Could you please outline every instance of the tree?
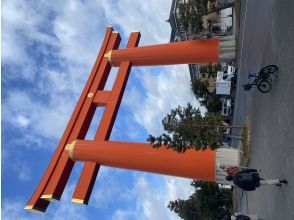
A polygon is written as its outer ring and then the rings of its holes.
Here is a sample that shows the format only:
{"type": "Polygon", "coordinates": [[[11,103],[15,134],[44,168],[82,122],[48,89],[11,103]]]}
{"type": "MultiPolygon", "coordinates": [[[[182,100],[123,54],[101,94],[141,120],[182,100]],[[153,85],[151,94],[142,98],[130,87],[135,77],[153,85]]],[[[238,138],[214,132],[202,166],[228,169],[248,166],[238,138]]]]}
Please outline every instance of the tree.
{"type": "Polygon", "coordinates": [[[211,14],[212,13],[217,12],[226,8],[232,7],[234,6],[234,2],[225,2],[221,4],[216,7],[208,8],[208,2],[213,2],[215,1],[203,0],[191,0],[187,1],[183,1],[183,3],[179,3],[178,8],[179,8],[179,12],[184,29],[188,32],[195,34],[200,34],[203,30],[203,22],[202,17],[205,15],[211,14]]]}
{"type": "Polygon", "coordinates": [[[201,16],[206,15],[213,13],[218,12],[227,8],[235,7],[234,6],[234,2],[226,2],[222,4],[221,4],[217,7],[215,7],[208,9],[201,14],[201,16]]]}
{"type": "Polygon", "coordinates": [[[222,104],[219,95],[217,95],[215,89],[213,92],[209,92],[208,87],[209,85],[208,80],[203,80],[199,78],[195,78],[197,79],[192,80],[191,85],[192,92],[199,101],[201,105],[206,107],[207,111],[210,113],[217,113],[221,111],[222,104]]]}
{"type": "Polygon", "coordinates": [[[213,113],[221,112],[222,107],[222,103],[220,98],[219,95],[216,94],[216,92],[213,92],[209,97],[208,99],[204,100],[203,99],[203,103],[205,103],[205,106],[208,112],[213,113]]]}
{"type": "Polygon", "coordinates": [[[172,211],[176,213],[180,217],[183,219],[192,220],[196,220],[203,219],[203,217],[199,211],[199,206],[196,199],[193,198],[193,194],[188,200],[183,200],[179,199],[174,201],[170,201],[168,205],[168,208],[172,211]]]}
{"type": "Polygon", "coordinates": [[[221,64],[214,64],[210,63],[206,65],[201,65],[199,68],[199,72],[200,72],[202,77],[205,78],[205,77],[210,78],[215,78],[217,75],[217,71],[221,71],[222,67],[221,68],[221,64]]]}
{"type": "Polygon", "coordinates": [[[222,218],[224,215],[228,214],[232,207],[232,192],[230,189],[226,189],[222,187],[218,184],[210,182],[198,181],[194,181],[190,184],[194,187],[194,193],[186,200],[180,200],[180,199],[173,201],[169,201],[168,208],[172,211],[178,214],[182,219],[193,220],[213,220],[222,218]]]}
{"type": "Polygon", "coordinates": [[[208,80],[203,80],[199,78],[195,78],[197,79],[193,79],[191,83],[191,88],[193,93],[197,99],[203,99],[211,95],[211,94],[208,90],[209,83],[208,80]]]}
{"type": "Polygon", "coordinates": [[[178,5],[180,17],[181,17],[181,23],[182,23],[185,30],[185,31],[194,33],[198,33],[202,31],[203,27],[203,24],[202,17],[199,12],[199,5],[198,1],[197,1],[193,0],[195,1],[190,1],[181,3],[178,5]]]}
{"type": "Polygon", "coordinates": [[[208,69],[207,65],[200,65],[199,70],[200,73],[202,78],[206,78],[207,77],[208,69]]]}
{"type": "Polygon", "coordinates": [[[163,128],[168,133],[164,133],[157,137],[149,135],[147,141],[151,143],[154,148],[165,146],[169,149],[170,148],[178,152],[184,152],[188,149],[193,148],[196,150],[204,149],[208,148],[215,149],[221,146],[224,134],[224,128],[222,125],[222,116],[218,114],[207,113],[202,117],[200,110],[195,108],[188,102],[187,107],[183,107],[179,106],[171,111],[162,121],[163,128]]]}

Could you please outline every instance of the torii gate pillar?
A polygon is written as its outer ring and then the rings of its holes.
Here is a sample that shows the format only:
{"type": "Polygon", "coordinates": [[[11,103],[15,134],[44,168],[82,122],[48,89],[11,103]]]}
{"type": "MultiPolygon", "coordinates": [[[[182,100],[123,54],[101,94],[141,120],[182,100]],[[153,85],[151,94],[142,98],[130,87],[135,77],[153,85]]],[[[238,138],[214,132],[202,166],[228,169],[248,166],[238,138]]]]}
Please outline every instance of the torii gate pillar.
{"type": "Polygon", "coordinates": [[[112,65],[118,67],[123,61],[130,61],[133,66],[144,66],[167,65],[179,64],[200,63],[210,63],[208,62],[216,63],[232,59],[235,57],[235,39],[231,37],[226,37],[224,38],[215,38],[202,40],[198,40],[179,42],[175,42],[163,44],[130,48],[114,50],[110,50],[105,56],[112,65]]]}
{"type": "Polygon", "coordinates": [[[120,34],[108,26],[100,52],[82,93],[59,144],[37,188],[25,207],[26,210],[32,211],[45,212],[50,202],[59,200],[62,194],[74,165],[74,160],[79,160],[85,162],[82,172],[72,198],[73,203],[87,204],[89,200],[100,165],[124,168],[184,177],[219,182],[224,180],[225,173],[218,168],[218,164],[238,165],[237,151],[232,149],[224,149],[199,151],[189,150],[181,154],[165,148],[153,149],[151,144],[143,143],[113,142],[109,139],[123,95],[131,68],[133,66],[164,65],[190,63],[200,63],[217,62],[234,57],[234,38],[201,40],[138,47],[140,32],[132,32],[129,39],[126,49],[117,49],[120,42],[120,34]],[[97,106],[104,106],[105,108],[93,141],[84,140],[97,106]],[[120,66],[112,90],[108,91],[104,89],[110,70],[112,66],[120,66]]]}

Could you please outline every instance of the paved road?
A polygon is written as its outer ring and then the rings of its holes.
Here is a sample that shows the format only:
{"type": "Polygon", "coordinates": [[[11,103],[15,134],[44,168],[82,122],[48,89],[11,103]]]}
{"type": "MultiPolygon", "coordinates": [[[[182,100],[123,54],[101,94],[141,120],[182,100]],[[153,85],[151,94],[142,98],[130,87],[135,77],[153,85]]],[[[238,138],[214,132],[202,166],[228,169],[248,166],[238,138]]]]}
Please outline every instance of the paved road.
{"type": "MultiPolygon", "coordinates": [[[[242,85],[248,83],[248,73],[251,72],[252,73],[260,71],[263,54],[266,46],[266,41],[270,28],[272,12],[273,2],[272,0],[241,0],[241,4],[240,25],[238,36],[238,53],[237,55],[238,79],[235,100],[234,115],[233,120],[233,124],[240,124],[244,123],[248,108],[251,104],[252,98],[255,92],[253,89],[249,91],[244,91],[242,85]]],[[[239,141],[233,141],[231,145],[235,148],[239,146],[239,141]]],[[[240,132],[238,131],[233,131],[233,134],[237,134],[240,132]]]]}
{"type": "MultiPolygon", "coordinates": [[[[236,101],[237,105],[235,111],[235,122],[242,122],[247,114],[252,124],[251,131],[250,155],[251,159],[250,167],[255,167],[262,170],[262,175],[266,178],[286,177],[290,184],[281,188],[273,186],[264,187],[252,192],[248,192],[243,194],[239,193],[238,207],[240,211],[251,214],[257,214],[261,217],[267,220],[294,220],[294,212],[294,131],[292,128],[294,124],[294,45],[293,41],[294,29],[294,1],[286,0],[275,0],[271,1],[265,0],[248,0],[247,9],[247,18],[244,38],[243,55],[241,62],[241,68],[239,84],[245,79],[247,71],[254,71],[267,64],[275,64],[279,67],[278,78],[274,80],[272,91],[266,95],[256,91],[246,95],[239,89],[236,101]],[[259,19],[264,20],[265,27],[257,27],[263,23],[259,21],[259,19]],[[264,31],[254,32],[262,29],[264,31]],[[258,21],[254,24],[254,20],[258,21]]],[[[241,24],[244,20],[244,16],[246,1],[242,0],[241,11],[241,24]]],[[[242,25],[239,31],[242,32],[242,25]]]]}

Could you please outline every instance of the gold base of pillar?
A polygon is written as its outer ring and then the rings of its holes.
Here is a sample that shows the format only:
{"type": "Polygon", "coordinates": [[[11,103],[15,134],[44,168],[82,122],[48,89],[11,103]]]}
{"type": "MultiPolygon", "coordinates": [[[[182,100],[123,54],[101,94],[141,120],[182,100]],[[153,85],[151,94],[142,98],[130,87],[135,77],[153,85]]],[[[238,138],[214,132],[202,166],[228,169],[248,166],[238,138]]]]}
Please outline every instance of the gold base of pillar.
{"type": "Polygon", "coordinates": [[[49,195],[43,195],[39,198],[47,200],[51,202],[55,202],[60,200],[60,198],[51,194],[47,194],[49,195]]]}
{"type": "Polygon", "coordinates": [[[36,207],[35,207],[31,205],[32,206],[25,206],[24,210],[36,213],[44,213],[45,211],[46,210],[36,207]]]}
{"type": "Polygon", "coordinates": [[[87,205],[84,201],[84,200],[72,198],[71,201],[75,203],[80,204],[87,205]]]}
{"type": "Polygon", "coordinates": [[[77,140],[73,141],[72,143],[68,144],[65,146],[65,150],[69,152],[69,156],[73,161],[73,150],[75,145],[77,141],[77,140]]]}

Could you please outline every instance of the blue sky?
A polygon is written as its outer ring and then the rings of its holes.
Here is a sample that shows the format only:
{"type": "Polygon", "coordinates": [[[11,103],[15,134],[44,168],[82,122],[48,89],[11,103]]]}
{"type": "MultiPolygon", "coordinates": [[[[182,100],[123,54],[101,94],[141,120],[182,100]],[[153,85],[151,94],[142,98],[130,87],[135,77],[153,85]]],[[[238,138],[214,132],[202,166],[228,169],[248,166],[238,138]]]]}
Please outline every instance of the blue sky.
{"type": "MultiPolygon", "coordinates": [[[[172,213],[166,208],[168,201],[180,198],[187,198],[193,190],[189,185],[192,180],[139,172],[102,167],[100,171],[88,206],[82,206],[69,202],[82,168],[82,163],[76,163],[68,184],[60,202],[52,203],[42,218],[39,214],[25,212],[23,208],[37,185],[60,139],[90,72],[100,48],[106,28],[109,24],[122,35],[121,47],[125,45],[131,31],[140,29],[142,37],[139,45],[145,45],[169,42],[170,26],[164,21],[168,19],[171,0],[132,1],[128,0],[113,1],[109,0],[86,1],[82,0],[54,1],[4,0],[2,4],[2,198],[2,219],[117,219],[177,219],[176,215],[172,213]]],[[[165,114],[178,105],[185,105],[188,101],[198,106],[189,89],[189,74],[187,65],[148,67],[136,67],[132,70],[112,134],[110,140],[140,141],[145,142],[148,134],[158,134],[162,131],[161,120],[165,114]]],[[[110,89],[114,80],[117,69],[114,68],[106,88],[110,89]]],[[[90,140],[98,126],[96,122],[87,136],[90,140]]]]}

